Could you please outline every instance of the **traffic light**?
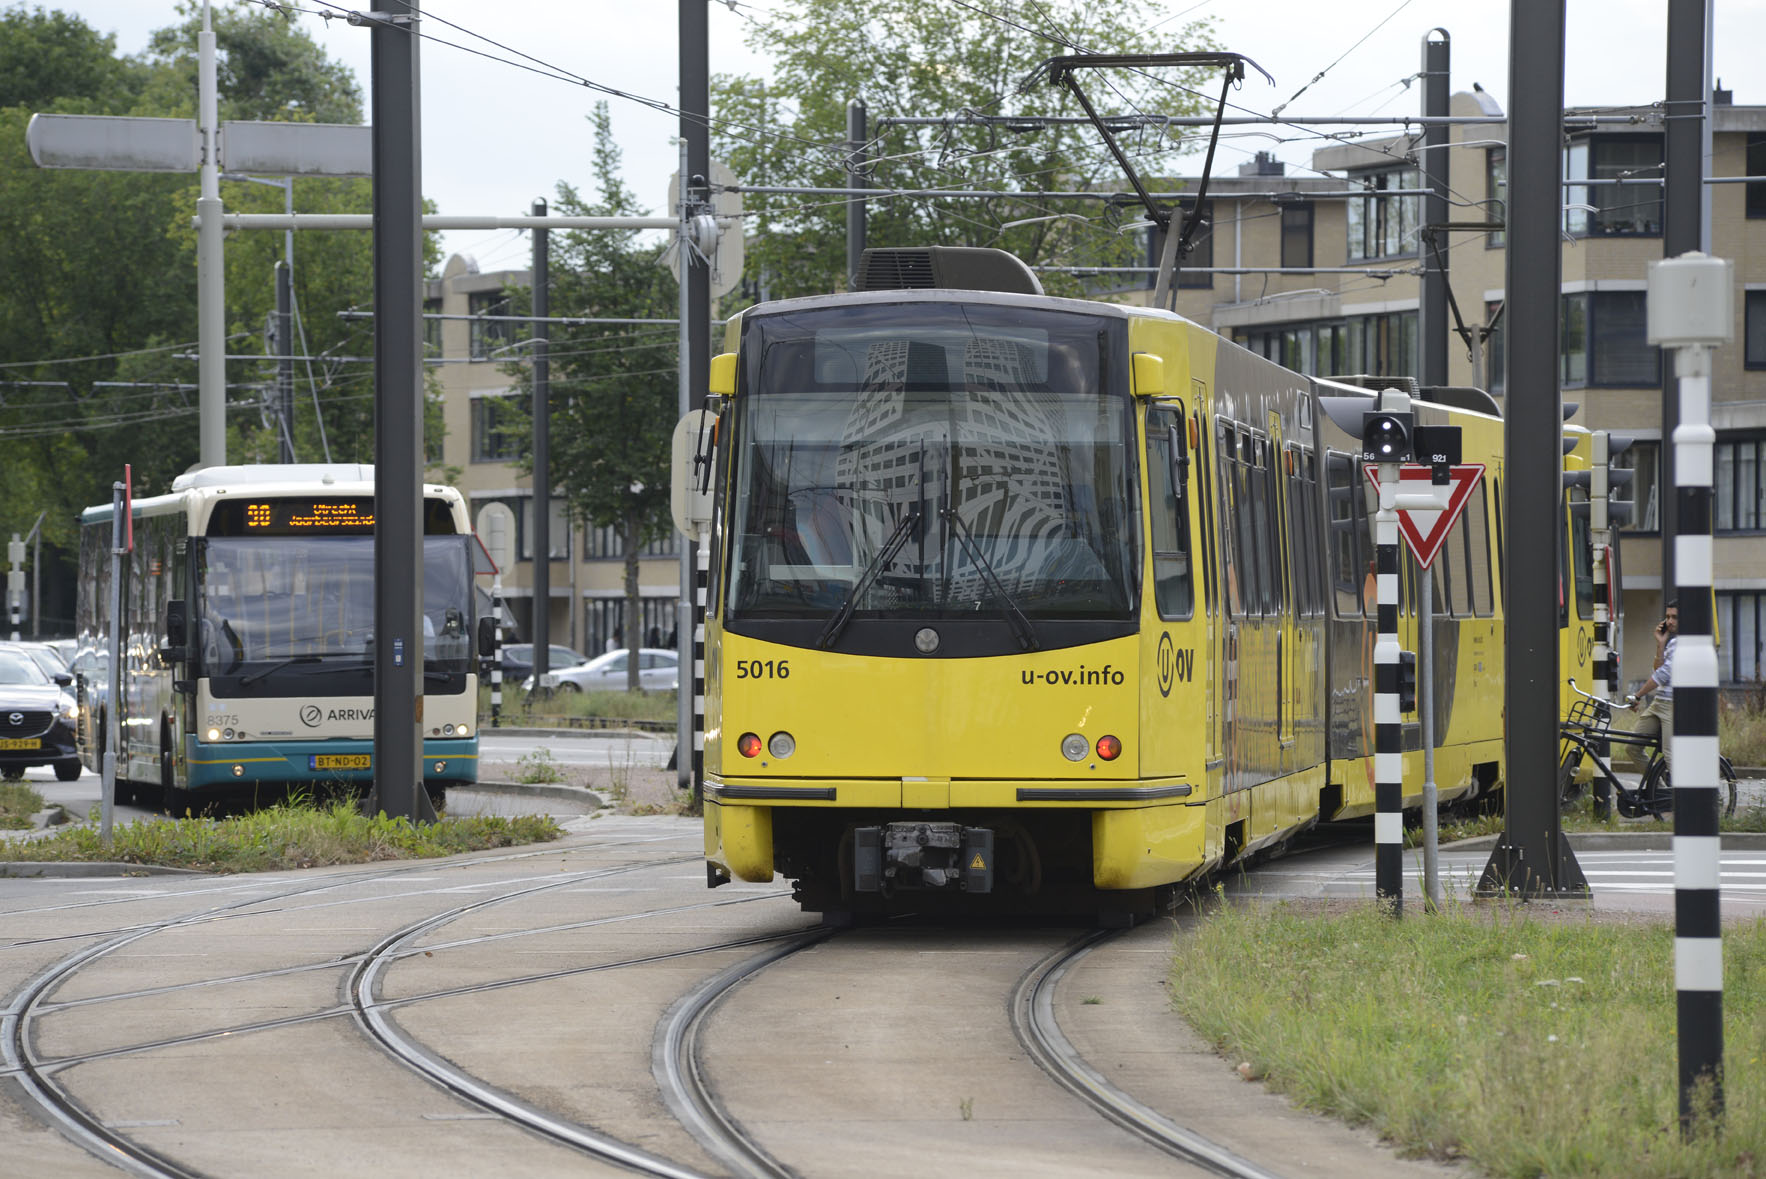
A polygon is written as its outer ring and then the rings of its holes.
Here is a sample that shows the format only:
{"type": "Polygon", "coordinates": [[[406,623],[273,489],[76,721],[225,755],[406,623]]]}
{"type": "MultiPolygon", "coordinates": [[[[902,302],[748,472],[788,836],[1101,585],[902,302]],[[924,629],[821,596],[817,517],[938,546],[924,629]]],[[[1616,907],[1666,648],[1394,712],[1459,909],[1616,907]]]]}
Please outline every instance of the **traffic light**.
{"type": "Polygon", "coordinates": [[[1417,656],[1415,652],[1404,651],[1400,652],[1399,674],[1399,700],[1401,712],[1416,711],[1418,694],[1417,673],[1417,656]]]}
{"type": "Polygon", "coordinates": [[[1364,413],[1362,439],[1364,460],[1382,463],[1409,462],[1415,453],[1412,438],[1414,418],[1411,413],[1371,411],[1364,413]]]}
{"type": "Polygon", "coordinates": [[[1628,524],[1636,517],[1633,486],[1635,472],[1629,461],[1622,466],[1616,464],[1630,451],[1636,440],[1632,436],[1596,431],[1593,437],[1593,478],[1591,482],[1591,499],[1604,500],[1606,508],[1606,527],[1616,529],[1628,524]]]}

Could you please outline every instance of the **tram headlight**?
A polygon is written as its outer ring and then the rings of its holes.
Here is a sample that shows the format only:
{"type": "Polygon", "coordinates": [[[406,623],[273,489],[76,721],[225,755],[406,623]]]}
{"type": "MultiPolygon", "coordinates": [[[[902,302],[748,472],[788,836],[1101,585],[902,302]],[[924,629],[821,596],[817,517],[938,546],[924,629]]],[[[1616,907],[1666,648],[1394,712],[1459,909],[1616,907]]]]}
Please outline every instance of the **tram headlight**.
{"type": "Polygon", "coordinates": [[[1099,758],[1106,761],[1113,761],[1120,755],[1122,746],[1119,739],[1112,735],[1106,735],[1099,738],[1096,745],[1096,751],[1099,758]]]}
{"type": "Polygon", "coordinates": [[[791,756],[795,750],[795,741],[792,735],[787,732],[781,731],[773,734],[768,740],[767,747],[770,754],[774,757],[782,760],[791,756]]]}
{"type": "Polygon", "coordinates": [[[1061,744],[1061,751],[1068,760],[1076,762],[1085,760],[1090,751],[1090,743],[1084,735],[1079,733],[1072,733],[1065,737],[1061,744]]]}
{"type": "Polygon", "coordinates": [[[758,735],[751,732],[742,734],[737,741],[737,751],[746,758],[756,758],[762,751],[762,742],[758,735]]]}

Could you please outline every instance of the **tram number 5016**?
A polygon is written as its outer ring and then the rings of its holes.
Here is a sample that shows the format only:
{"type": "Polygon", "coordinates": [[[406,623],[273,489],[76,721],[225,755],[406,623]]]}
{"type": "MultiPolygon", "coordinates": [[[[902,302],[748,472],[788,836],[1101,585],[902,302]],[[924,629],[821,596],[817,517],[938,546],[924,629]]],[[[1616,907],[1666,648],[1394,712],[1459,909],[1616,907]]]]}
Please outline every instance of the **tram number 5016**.
{"type": "Polygon", "coordinates": [[[789,678],[788,660],[739,660],[735,661],[735,679],[745,679],[776,678],[780,680],[789,678]]]}

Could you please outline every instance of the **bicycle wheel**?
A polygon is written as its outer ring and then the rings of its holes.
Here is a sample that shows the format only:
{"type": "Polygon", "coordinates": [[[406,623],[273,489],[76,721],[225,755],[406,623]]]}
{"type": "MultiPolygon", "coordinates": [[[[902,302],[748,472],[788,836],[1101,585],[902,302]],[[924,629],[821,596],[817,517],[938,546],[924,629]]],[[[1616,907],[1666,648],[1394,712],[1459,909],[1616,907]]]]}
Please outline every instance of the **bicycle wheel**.
{"type": "MultiPolygon", "coordinates": [[[[1673,805],[1673,785],[1666,761],[1659,755],[1652,760],[1639,792],[1643,807],[1658,815],[1665,814],[1673,805]]],[[[1720,755],[1718,793],[1720,818],[1732,818],[1738,805],[1738,785],[1736,773],[1728,758],[1720,755]]]]}
{"type": "Polygon", "coordinates": [[[1584,787],[1575,780],[1581,762],[1582,752],[1579,747],[1573,746],[1563,754],[1558,767],[1556,781],[1559,803],[1561,812],[1570,812],[1580,802],[1585,792],[1584,787]]]}

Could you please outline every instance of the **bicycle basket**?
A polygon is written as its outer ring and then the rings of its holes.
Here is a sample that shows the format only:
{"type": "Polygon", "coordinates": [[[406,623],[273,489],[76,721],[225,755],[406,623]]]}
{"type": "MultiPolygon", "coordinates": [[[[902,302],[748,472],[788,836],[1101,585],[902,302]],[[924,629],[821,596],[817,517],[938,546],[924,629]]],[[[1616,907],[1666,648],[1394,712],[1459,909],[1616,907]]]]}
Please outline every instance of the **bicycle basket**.
{"type": "Polygon", "coordinates": [[[1585,698],[1578,698],[1573,703],[1569,711],[1567,723],[1587,730],[1594,733],[1604,733],[1610,729],[1612,718],[1611,706],[1608,702],[1585,698]]]}

